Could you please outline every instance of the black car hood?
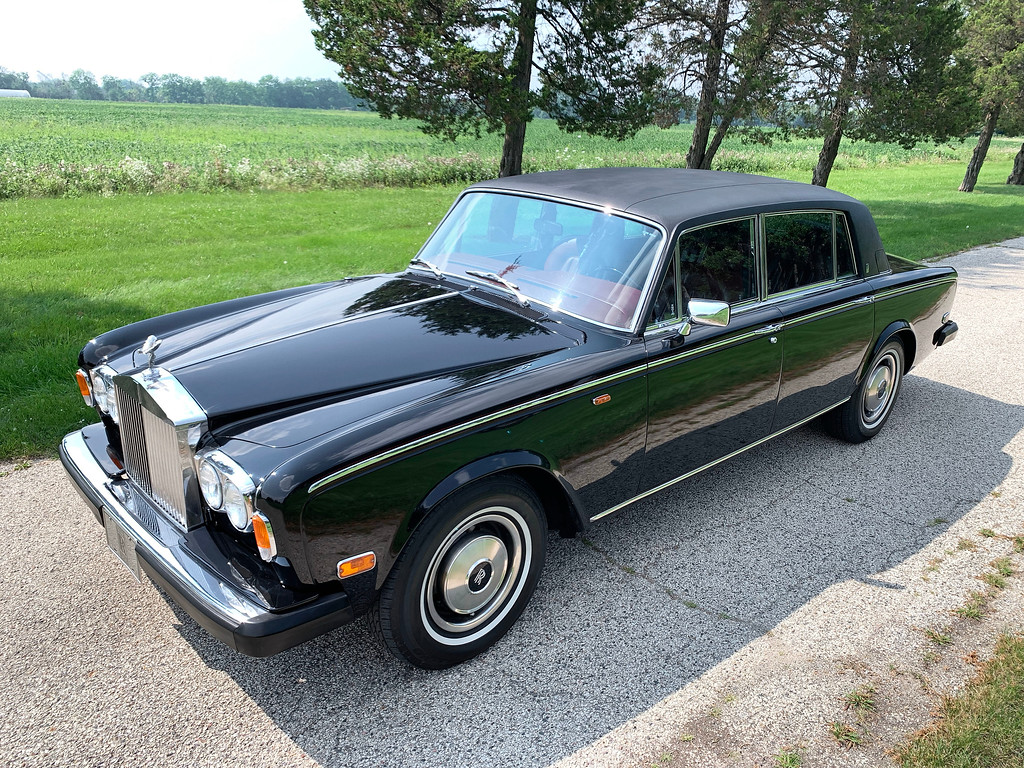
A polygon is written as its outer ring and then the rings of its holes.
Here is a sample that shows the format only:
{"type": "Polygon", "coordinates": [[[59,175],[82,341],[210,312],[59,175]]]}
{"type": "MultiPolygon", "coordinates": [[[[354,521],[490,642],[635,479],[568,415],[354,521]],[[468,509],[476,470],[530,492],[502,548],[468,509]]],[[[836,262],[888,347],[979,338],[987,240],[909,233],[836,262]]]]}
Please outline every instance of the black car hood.
{"type": "MultiPolygon", "coordinates": [[[[165,334],[157,353],[157,364],[171,371],[206,411],[212,428],[301,405],[308,407],[403,388],[430,380],[470,379],[578,344],[572,333],[565,335],[519,313],[475,300],[458,291],[402,277],[378,276],[336,283],[316,291],[235,312],[165,334]]],[[[309,425],[320,432],[338,425],[309,425]]]]}

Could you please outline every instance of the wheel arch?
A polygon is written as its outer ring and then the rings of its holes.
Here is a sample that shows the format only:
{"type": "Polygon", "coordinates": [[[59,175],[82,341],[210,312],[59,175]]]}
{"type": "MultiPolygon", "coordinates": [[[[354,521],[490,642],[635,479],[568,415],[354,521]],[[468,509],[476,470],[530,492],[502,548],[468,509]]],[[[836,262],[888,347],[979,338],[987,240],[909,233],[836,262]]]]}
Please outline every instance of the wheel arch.
{"type": "Polygon", "coordinates": [[[879,335],[870,352],[866,357],[859,379],[866,375],[879,351],[891,340],[898,340],[902,344],[904,353],[904,372],[909,371],[913,366],[916,357],[917,347],[917,337],[912,325],[907,320],[898,320],[890,323],[879,335]]]}
{"type": "Polygon", "coordinates": [[[511,451],[480,458],[451,473],[431,489],[397,532],[392,551],[399,551],[419,524],[440,504],[454,493],[470,484],[483,479],[507,475],[515,476],[528,485],[541,501],[549,528],[558,530],[563,535],[570,536],[583,530],[586,523],[575,491],[565,478],[555,471],[545,457],[530,451],[511,451]]]}

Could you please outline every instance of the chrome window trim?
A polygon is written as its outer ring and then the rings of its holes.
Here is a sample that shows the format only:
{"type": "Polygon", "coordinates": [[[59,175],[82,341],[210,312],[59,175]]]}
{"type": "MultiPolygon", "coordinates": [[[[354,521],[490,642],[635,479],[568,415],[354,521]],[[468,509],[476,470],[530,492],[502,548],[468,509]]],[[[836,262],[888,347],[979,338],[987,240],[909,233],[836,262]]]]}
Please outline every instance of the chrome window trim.
{"type": "Polygon", "coordinates": [[[754,442],[675,478],[646,491],[626,501],[612,507],[590,518],[590,522],[595,522],[627,506],[654,494],[684,480],[766,442],[774,438],[801,426],[845,403],[852,398],[847,397],[837,403],[754,442]]]}
{"type": "MultiPolygon", "coordinates": [[[[769,212],[758,214],[762,219],[762,225],[766,223],[768,217],[818,213],[831,215],[832,236],[831,240],[833,273],[832,279],[797,287],[786,291],[768,294],[767,277],[767,259],[768,253],[765,226],[762,227],[762,260],[765,272],[764,288],[765,292],[765,301],[789,297],[803,292],[837,284],[842,280],[860,277],[859,274],[842,278],[838,277],[836,234],[836,216],[844,213],[842,211],[835,209],[795,209],[785,211],[769,212]]],[[[851,245],[851,252],[854,252],[851,245]]]]}
{"type": "Polygon", "coordinates": [[[834,251],[836,255],[836,268],[837,280],[840,280],[857,277],[861,277],[857,260],[857,253],[852,240],[851,228],[850,223],[845,211],[840,210],[836,210],[834,220],[834,251]],[[838,228],[838,221],[841,216],[845,224],[845,230],[848,247],[853,260],[853,264],[855,271],[852,275],[847,275],[843,276],[838,274],[838,237],[836,233],[838,228]]]}
{"type": "MultiPolygon", "coordinates": [[[[470,194],[482,192],[520,198],[552,202],[611,215],[650,227],[660,233],[661,241],[648,272],[635,310],[629,324],[624,327],[605,323],[570,312],[560,307],[556,307],[533,296],[526,292],[522,292],[531,302],[551,310],[603,328],[621,332],[640,334],[643,320],[643,310],[653,289],[652,284],[665,260],[665,251],[670,250],[669,235],[664,226],[653,220],[607,205],[598,205],[556,196],[530,192],[520,192],[483,186],[474,186],[461,192],[438,225],[416,253],[417,258],[424,251],[464,197],[470,194]]],[[[442,270],[443,273],[471,284],[476,284],[467,278],[442,270]]],[[[495,288],[495,284],[481,283],[484,287],[495,288]]]]}
{"type": "MultiPolygon", "coordinates": [[[[675,240],[674,252],[677,257],[679,255],[678,242],[684,236],[700,230],[716,226],[733,223],[740,221],[750,221],[754,224],[751,228],[751,240],[750,244],[753,254],[756,279],[758,290],[756,295],[734,303],[730,302],[730,307],[738,307],[748,304],[754,304],[763,300],[762,288],[766,274],[762,267],[762,261],[759,251],[759,220],[762,214],[748,214],[742,216],[738,216],[706,223],[681,230],[675,240]]],[[[681,284],[680,270],[677,270],[677,284],[681,284]]]]}

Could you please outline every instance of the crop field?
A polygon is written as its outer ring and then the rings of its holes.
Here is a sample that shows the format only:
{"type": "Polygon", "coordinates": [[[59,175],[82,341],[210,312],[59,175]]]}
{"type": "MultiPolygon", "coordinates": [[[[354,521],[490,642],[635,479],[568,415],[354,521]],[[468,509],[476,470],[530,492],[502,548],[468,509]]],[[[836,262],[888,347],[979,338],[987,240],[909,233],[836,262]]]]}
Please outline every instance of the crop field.
{"type": "MultiPolygon", "coordinates": [[[[453,143],[424,135],[410,121],[384,120],[372,113],[203,105],[7,99],[0,103],[0,198],[187,191],[336,189],[366,186],[415,186],[466,183],[496,176],[502,137],[494,135],[470,136],[453,143]]],[[[645,129],[627,143],[560,131],[552,120],[537,119],[529,126],[524,161],[525,171],[624,165],[682,167],[691,132],[690,126],[645,129]]],[[[794,139],[769,146],[745,144],[739,136],[727,139],[715,160],[716,169],[779,175],[808,180],[821,144],[818,139],[794,139]]],[[[966,163],[972,142],[902,148],[897,145],[845,142],[835,164],[836,170],[943,162],[966,163]]],[[[1020,142],[997,137],[988,156],[993,163],[1011,159],[1020,142]]]]}

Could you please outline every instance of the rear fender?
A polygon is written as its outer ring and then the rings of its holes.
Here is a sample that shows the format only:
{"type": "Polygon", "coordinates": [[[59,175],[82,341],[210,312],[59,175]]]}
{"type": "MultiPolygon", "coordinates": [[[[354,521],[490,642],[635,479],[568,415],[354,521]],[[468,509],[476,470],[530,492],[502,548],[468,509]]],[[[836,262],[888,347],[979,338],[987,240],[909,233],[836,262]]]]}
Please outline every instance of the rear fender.
{"type": "Polygon", "coordinates": [[[908,372],[913,364],[916,355],[917,337],[912,325],[904,319],[892,322],[882,331],[866,359],[858,381],[862,379],[868,372],[871,365],[879,351],[890,341],[898,335],[904,349],[905,367],[908,372]]]}

